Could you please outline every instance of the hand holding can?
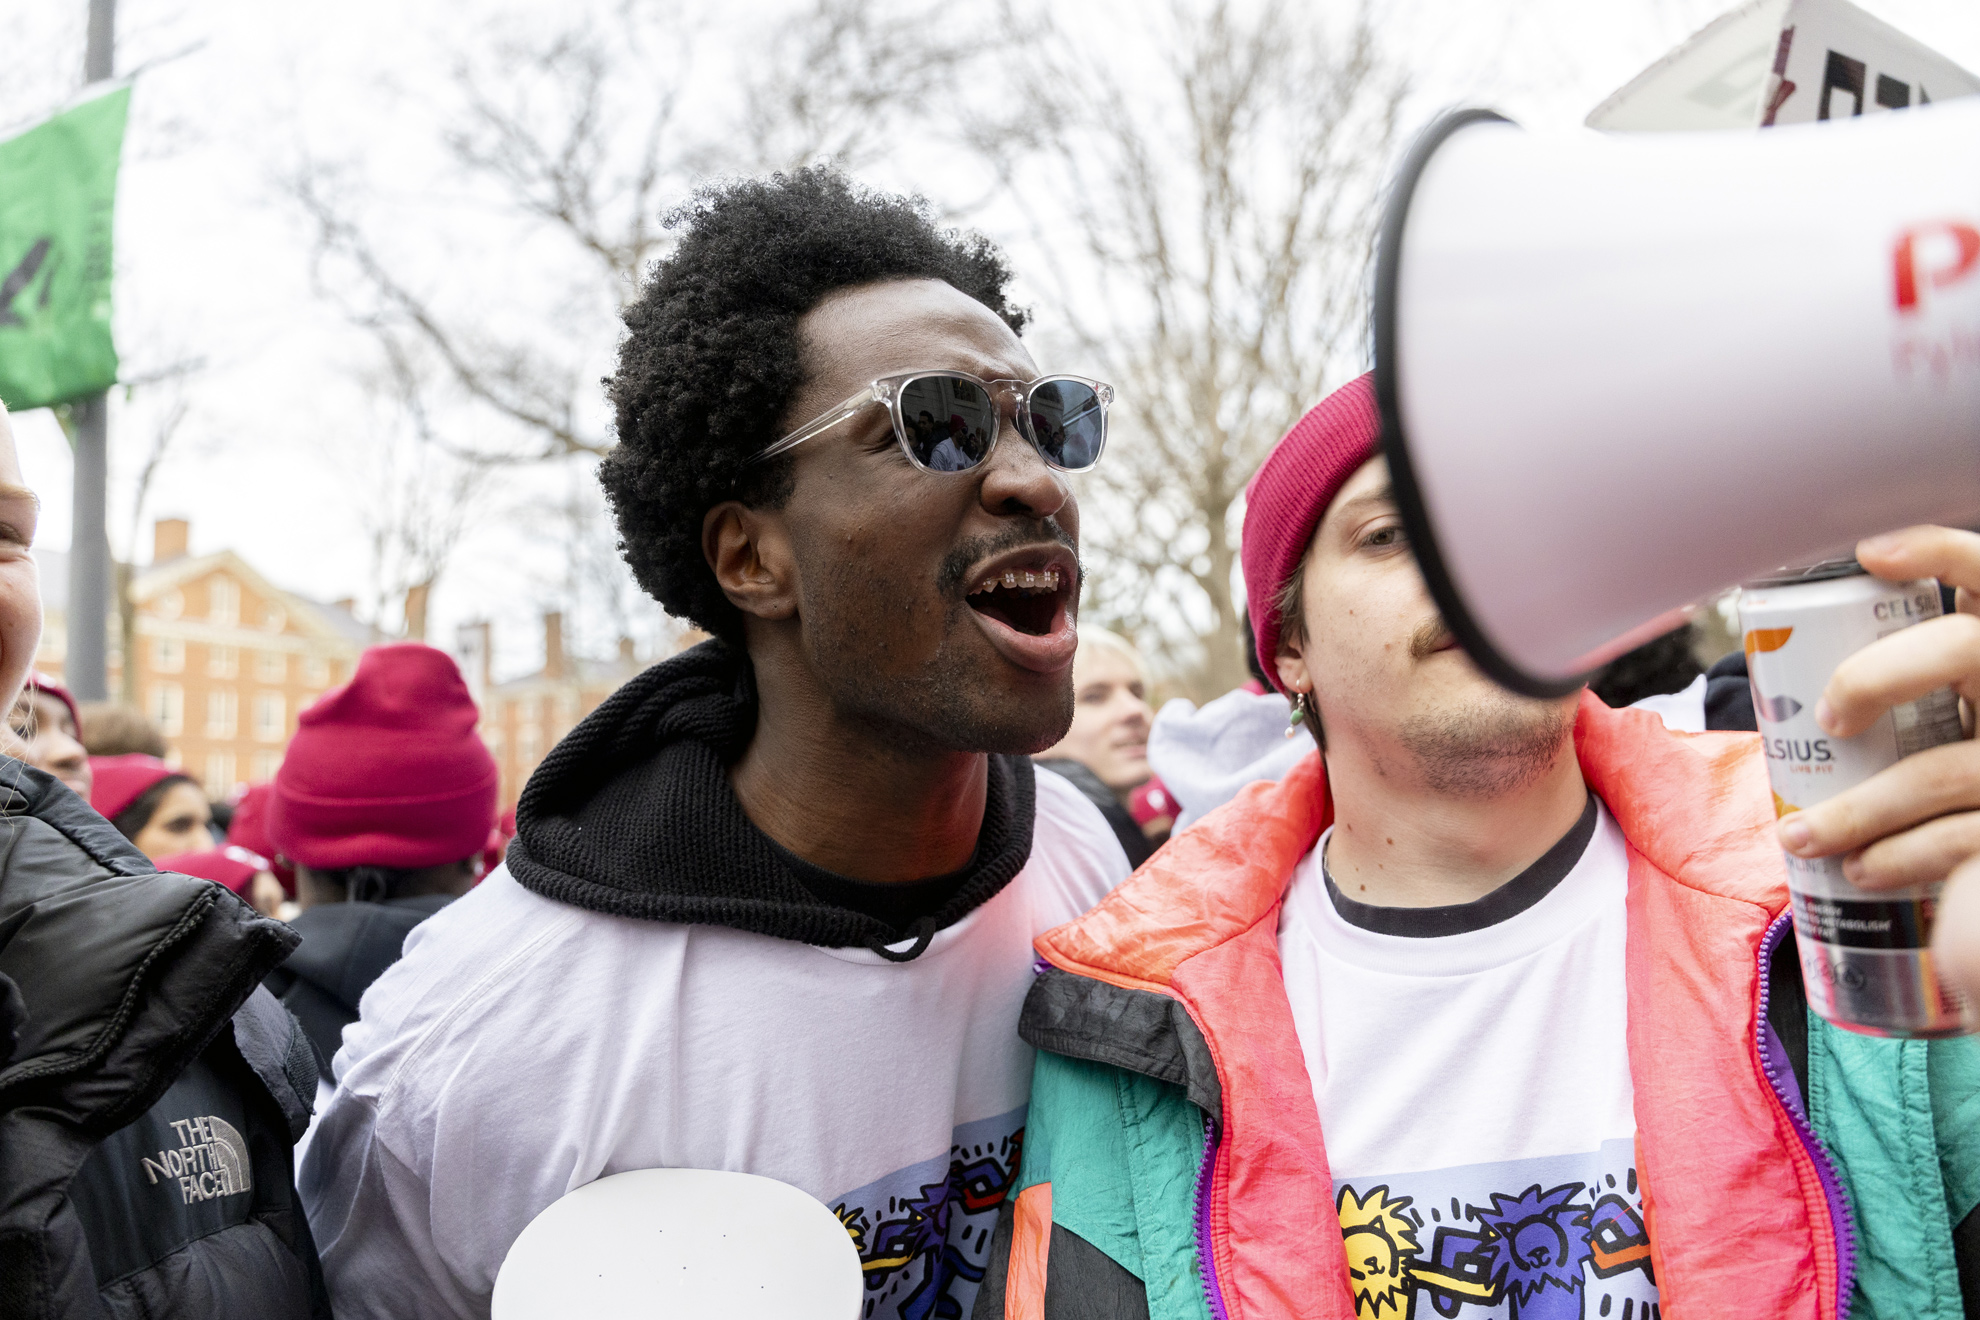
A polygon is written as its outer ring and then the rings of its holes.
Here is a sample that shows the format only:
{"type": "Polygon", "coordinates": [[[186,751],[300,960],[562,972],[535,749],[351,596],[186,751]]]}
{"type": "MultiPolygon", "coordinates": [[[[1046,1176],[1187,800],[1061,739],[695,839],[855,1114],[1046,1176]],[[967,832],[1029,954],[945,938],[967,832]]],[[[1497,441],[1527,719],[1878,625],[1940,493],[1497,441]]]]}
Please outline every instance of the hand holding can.
{"type": "Polygon", "coordinates": [[[1860,738],[1897,708],[1948,689],[1960,698],[1964,737],[1918,751],[1819,802],[1782,816],[1779,837],[1788,855],[1804,864],[1831,858],[1849,884],[1874,896],[1925,893],[1947,882],[1938,898],[1930,961],[1946,990],[1980,1003],[1980,744],[1971,740],[1972,712],[1980,692],[1980,574],[1980,534],[1943,528],[1919,527],[1867,540],[1858,546],[1858,562],[1886,581],[1905,582],[1932,576],[1958,589],[1958,612],[1895,631],[1859,649],[1836,667],[1811,715],[1823,734],[1838,739],[1860,738]]]}

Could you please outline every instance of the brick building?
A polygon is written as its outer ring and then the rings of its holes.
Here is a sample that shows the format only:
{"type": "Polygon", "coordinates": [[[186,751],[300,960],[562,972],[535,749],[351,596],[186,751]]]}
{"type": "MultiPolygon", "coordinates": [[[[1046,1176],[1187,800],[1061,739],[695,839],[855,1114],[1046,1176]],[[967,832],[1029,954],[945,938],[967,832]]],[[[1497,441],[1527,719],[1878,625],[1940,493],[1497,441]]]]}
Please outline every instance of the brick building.
{"type": "MultiPolygon", "coordinates": [[[[275,586],[231,550],[196,557],[188,553],[189,523],[166,518],[155,523],[153,563],[131,578],[138,705],[166,736],[170,760],[200,780],[210,796],[224,797],[239,785],[271,779],[294,732],[298,713],[325,690],[349,680],[363,647],[393,640],[353,617],[350,601],[318,602],[275,586]]],[[[514,804],[531,771],[564,734],[642,667],[630,640],[621,640],[616,657],[602,661],[570,656],[565,648],[562,614],[543,615],[544,661],[538,672],[497,684],[492,678],[490,624],[462,628],[455,656],[481,710],[480,730],[501,771],[500,801],[504,809],[514,804]]],[[[46,621],[36,667],[61,678],[66,640],[66,555],[38,549],[46,621]]],[[[122,656],[119,625],[111,620],[110,691],[121,692],[122,656]]],[[[702,639],[690,632],[679,645],[702,639]]]]}
{"type": "Polygon", "coordinates": [[[501,772],[500,802],[505,810],[515,804],[524,783],[551,747],[623,683],[643,670],[630,639],[620,639],[617,657],[603,662],[567,655],[561,612],[543,615],[544,666],[536,673],[497,684],[492,681],[490,669],[491,643],[490,624],[478,623],[461,629],[456,655],[482,712],[480,730],[501,772]]]}
{"type": "MultiPolygon", "coordinates": [[[[168,759],[201,781],[210,796],[223,797],[239,785],[271,778],[296,727],[297,713],[324,691],[349,679],[362,647],[386,639],[351,615],[350,602],[317,602],[275,586],[232,551],[190,556],[188,522],[168,518],[155,523],[153,563],[133,575],[129,590],[134,609],[136,691],[140,708],[161,729],[169,746],[168,759]]],[[[37,667],[60,677],[66,637],[66,555],[39,551],[46,621],[37,667]]],[[[110,691],[122,691],[121,628],[111,620],[110,691]]]]}

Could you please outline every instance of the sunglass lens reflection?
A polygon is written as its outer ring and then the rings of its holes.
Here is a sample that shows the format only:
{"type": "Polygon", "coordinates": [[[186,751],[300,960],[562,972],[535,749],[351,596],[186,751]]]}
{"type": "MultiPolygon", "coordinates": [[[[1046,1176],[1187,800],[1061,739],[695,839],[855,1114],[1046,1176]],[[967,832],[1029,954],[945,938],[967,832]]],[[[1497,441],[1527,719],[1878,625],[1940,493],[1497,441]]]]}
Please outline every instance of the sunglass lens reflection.
{"type": "Polygon", "coordinates": [[[1097,462],[1104,440],[1104,410],[1097,392],[1089,386],[1071,381],[1051,381],[1038,386],[1030,396],[1029,420],[1040,452],[1055,466],[1075,470],[1087,468],[1097,462]]]}
{"type": "Polygon", "coordinates": [[[908,381],[901,391],[901,412],[909,445],[918,462],[936,472],[956,472],[975,467],[987,455],[996,431],[996,409],[986,391],[972,382],[951,377],[929,376],[908,381]]]}

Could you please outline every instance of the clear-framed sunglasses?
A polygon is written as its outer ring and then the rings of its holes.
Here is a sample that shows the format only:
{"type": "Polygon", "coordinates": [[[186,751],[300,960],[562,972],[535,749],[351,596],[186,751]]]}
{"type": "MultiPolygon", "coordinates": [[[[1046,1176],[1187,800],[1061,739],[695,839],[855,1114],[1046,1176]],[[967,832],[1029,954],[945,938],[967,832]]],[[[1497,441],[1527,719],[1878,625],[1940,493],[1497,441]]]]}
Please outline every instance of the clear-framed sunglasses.
{"type": "Polygon", "coordinates": [[[886,376],[763,449],[753,461],[765,462],[844,422],[876,403],[888,408],[896,438],[912,463],[922,471],[939,474],[967,472],[987,460],[1001,432],[1006,399],[1014,426],[1051,467],[1070,473],[1086,472],[1097,463],[1105,443],[1107,409],[1115,393],[1110,385],[1076,376],[1056,375],[1025,382],[1010,380],[986,381],[961,371],[931,370],[886,376]]]}

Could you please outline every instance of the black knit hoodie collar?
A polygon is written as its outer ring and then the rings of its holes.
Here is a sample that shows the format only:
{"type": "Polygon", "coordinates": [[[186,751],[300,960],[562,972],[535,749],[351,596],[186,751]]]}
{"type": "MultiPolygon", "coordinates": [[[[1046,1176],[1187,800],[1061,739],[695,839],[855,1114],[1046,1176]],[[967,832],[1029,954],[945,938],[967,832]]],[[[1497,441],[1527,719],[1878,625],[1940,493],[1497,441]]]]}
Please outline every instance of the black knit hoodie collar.
{"type": "Polygon", "coordinates": [[[556,746],[530,777],[517,807],[517,836],[507,851],[507,866],[520,884],[546,897],[610,915],[721,926],[828,947],[868,947],[898,961],[920,955],[935,932],[959,920],[1001,890],[1028,860],[1033,830],[1035,780],[1028,757],[991,756],[984,821],[970,869],[946,904],[905,931],[816,897],[784,863],[772,842],[749,820],[729,783],[727,770],[748,746],[758,714],[753,672],[745,654],[712,640],[650,669],[621,687],[556,746]],[[885,948],[911,938],[915,944],[903,953],[885,948]]]}

